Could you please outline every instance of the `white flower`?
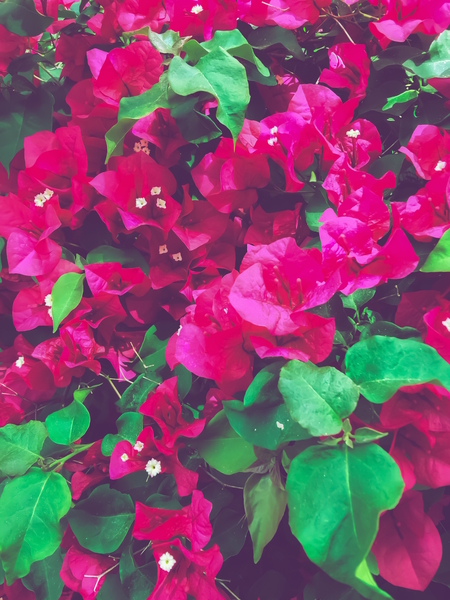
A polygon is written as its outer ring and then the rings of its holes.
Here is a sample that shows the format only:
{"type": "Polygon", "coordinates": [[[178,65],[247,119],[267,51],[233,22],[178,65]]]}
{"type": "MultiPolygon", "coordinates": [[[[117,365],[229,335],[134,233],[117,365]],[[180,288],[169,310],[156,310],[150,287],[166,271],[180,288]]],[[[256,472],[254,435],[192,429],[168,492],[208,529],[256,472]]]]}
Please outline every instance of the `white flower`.
{"type": "Polygon", "coordinates": [[[276,421],[276,424],[277,428],[282,429],[280,430],[284,430],[284,424],[280,422],[276,421]]]}
{"type": "Polygon", "coordinates": [[[172,259],[176,262],[181,262],[183,259],[181,253],[182,252],[178,252],[178,253],[172,255],[172,259]]]}
{"type": "Polygon", "coordinates": [[[172,555],[167,552],[162,555],[161,556],[158,562],[160,568],[169,573],[176,563],[176,561],[172,555]]]}
{"type": "Polygon", "coordinates": [[[450,318],[445,319],[442,323],[446,329],[450,332],[450,318]]]}
{"type": "Polygon", "coordinates": [[[34,204],[38,207],[43,207],[46,202],[50,199],[51,199],[54,194],[54,193],[51,189],[46,188],[43,193],[41,193],[37,194],[34,198],[34,204]]]}
{"type": "Polygon", "coordinates": [[[278,138],[276,136],[272,136],[274,137],[269,138],[268,142],[267,142],[269,146],[273,147],[274,145],[278,143],[278,138]]]}
{"type": "Polygon", "coordinates": [[[160,194],[161,194],[161,187],[153,187],[150,192],[150,193],[152,196],[156,196],[160,194]]]}
{"type": "Polygon", "coordinates": [[[204,10],[202,6],[200,4],[196,4],[196,5],[192,7],[191,12],[191,13],[196,15],[200,14],[204,10]]]}
{"type": "Polygon", "coordinates": [[[147,205],[147,202],[144,197],[140,197],[136,199],[136,208],[138,208],[140,209],[147,205]]]}
{"type": "Polygon", "coordinates": [[[158,198],[156,202],[156,206],[159,208],[166,209],[166,201],[160,198],[158,198]]]}
{"type": "Polygon", "coordinates": [[[24,365],[25,361],[24,357],[23,356],[19,356],[15,363],[16,367],[20,369],[24,365]]]}
{"type": "Polygon", "coordinates": [[[136,152],[140,152],[141,150],[141,144],[139,142],[135,142],[133,149],[136,152]]]}
{"type": "Polygon", "coordinates": [[[121,458],[122,462],[125,462],[129,460],[129,456],[125,453],[123,454],[122,454],[120,458],[121,458]]]}
{"type": "Polygon", "coordinates": [[[439,172],[445,169],[446,167],[446,162],[441,160],[439,160],[435,167],[435,171],[439,172]]]}
{"type": "Polygon", "coordinates": [[[141,139],[139,142],[142,148],[147,148],[148,146],[148,142],[147,140],[141,139]]]}
{"type": "Polygon", "coordinates": [[[51,199],[53,197],[54,193],[53,191],[47,188],[46,188],[43,193],[43,194],[47,200],[51,199]]]}
{"type": "Polygon", "coordinates": [[[359,130],[353,129],[351,129],[347,131],[346,134],[347,137],[357,139],[361,134],[359,130]]]}
{"type": "Polygon", "coordinates": [[[52,299],[51,294],[47,294],[44,299],[45,306],[50,307],[52,307],[52,299]]]}
{"type": "Polygon", "coordinates": [[[273,136],[277,134],[278,130],[277,126],[274,126],[274,127],[270,129],[271,136],[272,134],[273,136]]]}
{"type": "Polygon", "coordinates": [[[134,448],[137,452],[141,452],[144,448],[144,446],[143,442],[139,441],[137,441],[134,446],[134,448]]]}
{"type": "Polygon", "coordinates": [[[148,474],[152,478],[161,473],[161,462],[155,459],[152,459],[147,462],[145,469],[148,474]]]}
{"type": "Polygon", "coordinates": [[[168,249],[166,244],[164,244],[159,246],[159,255],[168,253],[168,249]]]}

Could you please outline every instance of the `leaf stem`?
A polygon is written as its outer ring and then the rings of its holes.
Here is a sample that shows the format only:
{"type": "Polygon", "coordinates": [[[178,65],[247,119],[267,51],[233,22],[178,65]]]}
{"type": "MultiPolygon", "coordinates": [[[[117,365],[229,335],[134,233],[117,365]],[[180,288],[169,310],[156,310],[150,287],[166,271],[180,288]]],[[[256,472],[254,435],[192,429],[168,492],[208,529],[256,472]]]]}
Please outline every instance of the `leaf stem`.
{"type": "Polygon", "coordinates": [[[223,487],[226,487],[234,489],[238,489],[243,490],[244,488],[240,486],[236,486],[229,484],[223,482],[212,474],[207,469],[203,468],[206,474],[223,487]]]}
{"type": "Polygon", "coordinates": [[[45,470],[53,470],[60,465],[64,464],[65,462],[69,460],[73,457],[87,450],[93,446],[94,442],[93,443],[80,445],[72,452],[64,457],[56,460],[46,466],[45,470]]]}

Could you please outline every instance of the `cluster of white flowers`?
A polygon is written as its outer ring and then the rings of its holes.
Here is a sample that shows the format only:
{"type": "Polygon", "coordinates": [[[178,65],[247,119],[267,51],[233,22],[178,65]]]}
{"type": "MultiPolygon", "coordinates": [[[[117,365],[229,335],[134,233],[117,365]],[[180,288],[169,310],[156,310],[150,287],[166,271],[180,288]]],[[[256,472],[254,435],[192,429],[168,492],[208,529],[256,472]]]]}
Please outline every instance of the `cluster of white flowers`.
{"type": "Polygon", "coordinates": [[[41,193],[37,194],[34,198],[34,204],[38,207],[42,208],[46,202],[52,198],[54,194],[54,193],[51,189],[46,188],[43,193],[41,193]]]}

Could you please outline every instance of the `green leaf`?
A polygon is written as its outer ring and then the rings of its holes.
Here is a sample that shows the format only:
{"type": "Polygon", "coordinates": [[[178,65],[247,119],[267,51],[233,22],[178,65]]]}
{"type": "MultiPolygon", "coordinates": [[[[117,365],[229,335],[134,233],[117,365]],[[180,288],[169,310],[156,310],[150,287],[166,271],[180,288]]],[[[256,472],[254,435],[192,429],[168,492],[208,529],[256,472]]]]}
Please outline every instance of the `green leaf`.
{"type": "Polygon", "coordinates": [[[402,339],[380,336],[375,336],[359,342],[350,348],[345,357],[346,374],[359,386],[361,393],[370,401],[378,404],[389,400],[400,387],[431,383],[443,386],[450,391],[450,365],[443,359],[439,355],[435,349],[412,338],[402,339]]]}
{"type": "Polygon", "coordinates": [[[89,427],[90,423],[90,416],[89,412],[81,402],[74,400],[69,406],[49,414],[45,422],[50,439],[55,443],[63,445],[69,445],[78,440],[85,434],[89,427]]]}
{"type": "Polygon", "coordinates": [[[167,346],[168,340],[160,340],[156,334],[156,327],[152,326],[146,333],[143,341],[139,350],[139,361],[134,366],[134,370],[138,373],[149,371],[155,372],[167,365],[166,364],[165,352],[167,346]]]}
{"type": "Polygon", "coordinates": [[[71,272],[61,275],[54,285],[51,292],[52,306],[53,334],[56,332],[60,324],[79,304],[83,295],[83,282],[86,275],[71,272]]]}
{"type": "Polygon", "coordinates": [[[138,411],[140,407],[146,399],[149,393],[155,389],[162,381],[160,377],[154,373],[150,373],[147,375],[144,373],[137,378],[125,391],[120,399],[115,403],[121,412],[134,411],[138,411]]]}
{"type": "Polygon", "coordinates": [[[117,419],[116,424],[118,430],[118,434],[108,434],[102,439],[101,450],[104,456],[111,456],[116,445],[121,441],[126,440],[133,444],[135,443],[137,438],[143,427],[143,417],[141,414],[134,412],[126,412],[117,419]]]}
{"type": "Polygon", "coordinates": [[[265,547],[273,538],[286,509],[287,497],[287,492],[274,484],[269,473],[263,474],[258,474],[254,473],[247,479],[244,489],[244,504],[249,530],[252,540],[253,545],[254,563],[259,562],[265,547]]]}
{"type": "Polygon", "coordinates": [[[382,438],[387,436],[388,434],[387,432],[383,433],[367,427],[363,427],[356,430],[354,434],[354,442],[359,444],[368,443],[382,438]]]}
{"type": "Polygon", "coordinates": [[[116,490],[110,489],[108,485],[101,485],[95,489],[87,499],[80,502],[68,514],[69,524],[79,543],[85,548],[101,554],[108,554],[116,551],[123,541],[134,519],[134,505],[131,497],[116,490]]]}
{"type": "Polygon", "coordinates": [[[28,473],[7,483],[0,497],[0,513],[2,517],[0,521],[0,556],[6,575],[6,579],[9,586],[15,579],[27,576],[33,563],[45,559],[53,554],[61,542],[63,529],[60,525],[61,518],[67,514],[71,503],[71,494],[67,483],[61,475],[53,472],[45,473],[34,466],[28,473]]]}
{"type": "Polygon", "coordinates": [[[288,494],[289,518],[291,530],[300,542],[309,558],[333,578],[354,588],[365,597],[373,600],[391,597],[378,589],[367,567],[366,559],[376,536],[380,513],[396,506],[401,497],[404,485],[399,469],[394,460],[376,444],[355,446],[351,451],[344,445],[333,448],[322,446],[309,447],[292,460],[288,474],[286,487],[288,494]]]}
{"type": "Polygon", "coordinates": [[[53,20],[51,17],[47,17],[37,12],[34,2],[31,0],[7,0],[0,3],[0,25],[4,26],[9,31],[23,37],[36,36],[42,33],[52,24],[53,20]]]}
{"type": "Polygon", "coordinates": [[[310,432],[312,436],[332,435],[338,433],[342,430],[342,420],[350,415],[355,410],[359,395],[359,390],[349,378],[333,367],[317,367],[311,363],[303,363],[295,360],[289,362],[281,371],[278,386],[293,419],[310,432]]]}
{"type": "Polygon", "coordinates": [[[34,592],[36,600],[59,600],[64,586],[64,584],[59,574],[62,568],[63,560],[60,548],[58,548],[52,555],[41,561],[36,562],[31,565],[30,572],[22,581],[27,589],[34,592]]]}
{"type": "Polygon", "coordinates": [[[450,230],[447,230],[438,241],[438,243],[430,253],[420,271],[428,273],[450,272],[450,230]]]}
{"type": "MultiPolygon", "coordinates": [[[[240,58],[253,64],[264,77],[270,77],[270,70],[258,59],[254,53],[253,49],[238,29],[225,31],[216,31],[213,38],[211,40],[201,43],[201,47],[205,49],[209,52],[220,48],[224,50],[233,57],[240,58]]],[[[182,48],[187,52],[186,48],[187,44],[182,48]]]]}
{"type": "Polygon", "coordinates": [[[299,60],[304,60],[306,56],[305,51],[299,45],[296,37],[293,31],[282,28],[278,26],[272,27],[260,27],[251,31],[248,37],[249,44],[254,48],[261,50],[277,45],[281,45],[295,58],[299,60]]]}
{"type": "Polygon", "coordinates": [[[187,395],[191,389],[192,385],[192,373],[186,369],[183,365],[179,364],[174,367],[173,371],[173,375],[177,377],[177,391],[180,401],[184,400],[187,395]]]}
{"type": "Polygon", "coordinates": [[[404,67],[420,77],[424,79],[435,78],[445,78],[450,76],[450,31],[443,31],[431,44],[428,53],[419,57],[407,60],[403,64],[404,67]]]}
{"type": "Polygon", "coordinates": [[[2,477],[23,475],[31,466],[39,460],[41,451],[45,440],[47,436],[47,432],[44,424],[38,421],[30,421],[29,423],[18,425],[8,424],[0,429],[0,476],[2,477]]]}
{"type": "Polygon", "coordinates": [[[320,572],[315,575],[310,583],[308,583],[304,590],[303,600],[316,600],[320,598],[320,600],[361,600],[362,596],[355,590],[345,585],[338,583],[323,572],[320,572]]]}
{"type": "Polygon", "coordinates": [[[120,580],[119,574],[115,571],[106,575],[104,582],[99,592],[96,597],[96,600],[128,600],[120,580]]]}
{"type": "Polygon", "coordinates": [[[222,473],[229,475],[243,471],[249,467],[256,459],[252,445],[238,435],[231,427],[224,411],[220,411],[210,422],[202,433],[193,443],[201,457],[213,468],[222,473]]]}
{"type": "Polygon", "coordinates": [[[186,96],[200,92],[206,92],[214,96],[218,100],[217,119],[230,130],[235,141],[241,131],[245,116],[245,112],[250,100],[249,88],[245,69],[242,64],[221,48],[216,48],[199,60],[196,66],[190,66],[179,57],[174,57],[169,66],[168,75],[170,86],[177,95],[186,96]]]}
{"type": "Polygon", "coordinates": [[[155,585],[157,577],[156,561],[147,565],[139,566],[135,563],[132,552],[132,545],[121,555],[119,569],[120,577],[125,596],[131,600],[147,600],[155,585]]]}
{"type": "Polygon", "coordinates": [[[139,267],[147,277],[149,273],[149,267],[148,263],[142,254],[137,249],[133,248],[122,249],[109,246],[100,246],[89,252],[86,258],[86,263],[91,264],[113,262],[118,262],[124,267],[139,267]]]}
{"type": "Polygon", "coordinates": [[[377,335],[380,335],[392,337],[396,337],[401,339],[412,338],[420,338],[421,334],[416,329],[409,327],[404,327],[402,328],[389,321],[378,321],[378,322],[358,327],[361,333],[360,340],[377,335]]]}
{"type": "Polygon", "coordinates": [[[231,509],[227,508],[220,512],[213,524],[213,533],[209,545],[218,544],[224,561],[233,556],[238,555],[244,545],[248,530],[243,514],[231,509]]]}
{"type": "Polygon", "coordinates": [[[388,110],[398,104],[406,103],[416,99],[420,93],[416,90],[407,90],[399,94],[388,98],[386,104],[382,108],[383,111],[388,110]]]}
{"type": "MultiPolygon", "coordinates": [[[[8,101],[0,94],[0,137],[2,141],[0,148],[0,161],[9,173],[9,164],[14,157],[23,147],[25,137],[30,136],[39,131],[52,130],[52,119],[54,99],[52,95],[40,86],[30,94],[24,95],[13,93],[8,101]]],[[[0,8],[5,6],[6,2],[0,3],[0,8]]]]}
{"type": "Polygon", "coordinates": [[[163,33],[159,34],[152,31],[147,26],[147,34],[150,41],[156,50],[163,54],[173,54],[171,55],[178,53],[174,50],[174,46],[176,48],[180,41],[179,33],[169,29],[163,33]]]}
{"type": "Polygon", "coordinates": [[[401,65],[409,59],[413,59],[423,54],[423,50],[403,44],[397,46],[391,47],[377,55],[372,57],[372,63],[375,70],[378,71],[390,66],[397,65],[401,65]]]}
{"type": "Polygon", "coordinates": [[[375,294],[375,290],[369,289],[363,289],[361,290],[357,290],[349,296],[341,295],[342,301],[344,308],[352,309],[356,311],[362,306],[369,302],[375,294]]]}

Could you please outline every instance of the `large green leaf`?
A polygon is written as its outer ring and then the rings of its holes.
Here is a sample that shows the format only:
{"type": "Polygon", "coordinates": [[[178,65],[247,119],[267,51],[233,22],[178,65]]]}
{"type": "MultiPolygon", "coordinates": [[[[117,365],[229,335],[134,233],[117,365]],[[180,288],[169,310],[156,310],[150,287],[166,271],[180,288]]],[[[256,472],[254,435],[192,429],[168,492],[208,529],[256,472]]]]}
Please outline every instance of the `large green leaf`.
{"type": "Polygon", "coordinates": [[[381,336],[375,336],[359,342],[350,348],[346,355],[345,362],[347,375],[359,386],[361,393],[370,401],[376,403],[383,403],[392,397],[399,388],[426,383],[433,383],[444,387],[450,391],[450,365],[443,359],[439,355],[435,349],[412,338],[403,339],[381,336]]]}
{"type": "MultiPolygon", "coordinates": [[[[38,88],[27,96],[15,93],[11,95],[9,102],[0,94],[0,137],[2,141],[0,145],[0,161],[9,172],[9,163],[23,147],[24,138],[40,131],[52,129],[52,119],[54,98],[51,94],[42,88],[38,88]]],[[[0,3],[0,7],[5,6],[6,3],[0,3]]]]}
{"type": "Polygon", "coordinates": [[[220,411],[210,422],[202,433],[193,443],[202,457],[210,466],[224,474],[229,475],[243,471],[256,461],[256,457],[253,450],[253,446],[235,432],[230,425],[224,411],[220,411]]]}
{"type": "Polygon", "coordinates": [[[37,36],[46,30],[52,24],[53,19],[38,13],[33,0],[7,0],[0,3],[0,25],[4,26],[9,31],[17,35],[26,37],[31,36],[37,36]]]}
{"type": "Polygon", "coordinates": [[[435,78],[444,78],[450,76],[450,31],[443,31],[431,44],[428,53],[419,57],[407,60],[403,64],[404,67],[424,79],[435,78]]]}
{"type": "Polygon", "coordinates": [[[399,469],[394,460],[376,444],[357,446],[351,450],[345,445],[338,447],[313,446],[308,448],[293,459],[290,466],[286,487],[288,494],[289,518],[291,530],[300,542],[309,558],[333,578],[354,588],[365,597],[374,600],[391,597],[378,589],[367,566],[366,559],[376,536],[380,513],[396,506],[401,497],[404,485],[399,469]]]}
{"type": "Polygon", "coordinates": [[[312,364],[293,360],[282,368],[278,386],[293,419],[310,432],[312,436],[332,435],[340,432],[342,428],[342,420],[350,415],[356,407],[359,396],[359,390],[352,380],[333,367],[318,367],[312,364]]]}
{"type": "Polygon", "coordinates": [[[295,58],[299,60],[304,60],[305,56],[305,51],[299,45],[295,33],[291,31],[278,26],[272,27],[259,27],[250,32],[248,36],[248,41],[252,47],[261,50],[266,49],[275,45],[282,45],[295,58]]]}
{"type": "Polygon", "coordinates": [[[168,76],[169,84],[175,93],[182,96],[187,96],[201,92],[206,92],[214,96],[218,100],[217,119],[231,131],[234,140],[236,140],[242,128],[246,109],[250,100],[249,88],[245,68],[234,58],[219,46],[200,59],[195,66],[190,66],[179,57],[174,57],[169,65],[168,76]]]}
{"type": "Polygon", "coordinates": [[[123,541],[134,519],[134,505],[130,496],[112,489],[107,485],[103,485],[96,488],[87,499],[80,502],[69,512],[68,517],[71,528],[79,543],[85,548],[97,553],[108,554],[116,551],[123,541]]]}
{"type": "Polygon", "coordinates": [[[1,477],[22,475],[34,464],[39,460],[41,451],[45,440],[47,436],[47,431],[43,423],[36,421],[30,421],[29,423],[18,425],[8,424],[0,429],[0,475],[1,477]]]}
{"type": "Polygon", "coordinates": [[[423,272],[450,272],[450,230],[447,230],[439,240],[437,244],[428,256],[424,264],[420,270],[423,272]]]}
{"type": "Polygon", "coordinates": [[[148,375],[144,373],[137,378],[125,391],[116,403],[117,406],[121,412],[133,411],[137,411],[147,398],[148,394],[156,388],[162,380],[159,376],[152,372],[151,371],[148,375]]]}
{"type": "MultiPolygon", "coordinates": [[[[233,57],[240,58],[255,65],[258,71],[265,77],[270,77],[270,71],[255,55],[252,47],[238,29],[224,31],[216,31],[213,38],[211,40],[201,43],[201,46],[209,52],[221,48],[233,57]]],[[[186,47],[191,42],[187,42],[182,49],[187,52],[186,47]]]]}
{"type": "Polygon", "coordinates": [[[244,505],[250,534],[252,539],[253,547],[254,562],[257,563],[260,559],[265,546],[271,541],[277,531],[280,522],[285,512],[287,500],[287,492],[276,485],[275,486],[269,473],[261,474],[254,473],[247,479],[244,489],[244,505]]]}
{"type": "Polygon", "coordinates": [[[82,403],[74,399],[69,406],[52,413],[47,417],[45,422],[50,439],[57,444],[68,445],[80,439],[85,434],[89,427],[90,423],[90,413],[82,403]]]}
{"type": "Polygon", "coordinates": [[[85,278],[85,274],[74,273],[72,272],[61,275],[54,285],[51,292],[52,306],[53,334],[56,332],[60,324],[79,304],[83,295],[83,282],[85,278]]]}
{"type": "Polygon", "coordinates": [[[118,430],[118,434],[106,434],[102,441],[101,450],[104,456],[111,456],[115,446],[121,441],[126,440],[133,444],[135,443],[137,438],[143,427],[143,417],[141,414],[134,412],[126,412],[117,419],[116,424],[118,430]]]}
{"type": "Polygon", "coordinates": [[[53,472],[45,473],[34,466],[28,473],[7,483],[0,497],[0,556],[6,575],[6,579],[9,585],[16,579],[28,575],[32,563],[45,559],[53,554],[60,544],[62,537],[61,519],[69,510],[71,502],[71,494],[67,483],[61,475],[53,472]]]}
{"type": "Polygon", "coordinates": [[[140,566],[135,563],[132,551],[132,545],[121,555],[119,568],[120,578],[125,595],[130,600],[147,600],[156,583],[157,574],[156,563],[152,562],[147,565],[140,566]]]}
{"type": "Polygon", "coordinates": [[[209,545],[218,544],[224,561],[233,556],[238,555],[244,545],[248,530],[245,522],[244,515],[240,512],[225,507],[218,515],[213,524],[213,533],[209,545]]]}
{"type": "Polygon", "coordinates": [[[26,588],[34,592],[36,600],[59,600],[64,586],[64,584],[59,574],[62,566],[63,560],[60,548],[58,548],[52,555],[41,561],[36,562],[31,565],[30,573],[22,580],[26,588]]]}

